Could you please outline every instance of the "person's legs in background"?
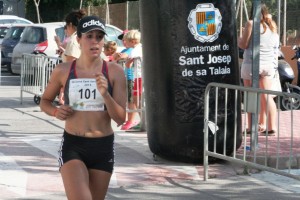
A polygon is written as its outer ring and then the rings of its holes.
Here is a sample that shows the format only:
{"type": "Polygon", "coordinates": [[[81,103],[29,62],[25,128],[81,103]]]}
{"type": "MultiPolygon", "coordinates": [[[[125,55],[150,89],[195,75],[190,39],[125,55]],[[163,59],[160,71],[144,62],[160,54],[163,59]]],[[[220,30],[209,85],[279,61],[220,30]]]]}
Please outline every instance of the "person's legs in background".
{"type": "MultiPolygon", "coordinates": [[[[142,78],[137,78],[139,79],[135,79],[134,90],[134,102],[136,109],[139,109],[139,111],[142,107],[142,98],[141,100],[142,94],[142,89],[143,91],[142,82],[142,78]]],[[[138,112],[139,118],[139,123],[141,123],[142,115],[141,117],[141,112],[138,112]]]]}
{"type": "Polygon", "coordinates": [[[137,116],[137,113],[131,111],[136,110],[136,106],[135,106],[133,94],[134,94],[134,81],[132,80],[128,80],[127,83],[127,90],[128,98],[127,107],[129,111],[129,113],[127,110],[127,120],[123,125],[121,128],[121,130],[127,130],[135,126],[140,122],[136,120],[137,116]]]}
{"type": "MultiPolygon", "coordinates": [[[[251,131],[251,113],[248,112],[246,118],[247,116],[247,125],[246,129],[247,133],[250,133],[251,131]]],[[[243,79],[244,87],[251,87],[252,85],[252,84],[251,80],[249,80],[243,79]]]]}
{"type": "MultiPolygon", "coordinates": [[[[273,97],[271,95],[263,94],[261,97],[261,109],[259,121],[262,126],[266,127],[267,130],[268,128],[268,133],[271,134],[272,134],[276,133],[277,129],[276,120],[277,122],[277,109],[276,104],[273,97]],[[268,123],[267,120],[267,113],[268,115],[268,123]]],[[[259,82],[260,86],[260,88],[266,90],[270,90],[272,89],[273,79],[265,76],[263,77],[261,77],[259,82]]],[[[266,130],[263,130],[262,133],[266,133],[266,130]]]]}

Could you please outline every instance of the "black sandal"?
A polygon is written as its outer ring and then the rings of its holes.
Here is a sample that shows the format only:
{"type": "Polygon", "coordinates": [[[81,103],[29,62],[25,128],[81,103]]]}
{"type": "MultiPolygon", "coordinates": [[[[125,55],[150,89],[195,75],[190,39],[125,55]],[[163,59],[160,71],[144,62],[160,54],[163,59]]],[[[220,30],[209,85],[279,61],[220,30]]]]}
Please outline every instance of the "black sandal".
{"type": "Polygon", "coordinates": [[[269,131],[266,130],[262,132],[261,131],[261,135],[263,135],[274,136],[276,132],[275,130],[267,130],[269,131]]]}
{"type": "MultiPolygon", "coordinates": [[[[251,130],[250,129],[246,129],[246,135],[250,135],[251,134],[251,130]]],[[[242,132],[244,135],[245,130],[242,132]]]]}

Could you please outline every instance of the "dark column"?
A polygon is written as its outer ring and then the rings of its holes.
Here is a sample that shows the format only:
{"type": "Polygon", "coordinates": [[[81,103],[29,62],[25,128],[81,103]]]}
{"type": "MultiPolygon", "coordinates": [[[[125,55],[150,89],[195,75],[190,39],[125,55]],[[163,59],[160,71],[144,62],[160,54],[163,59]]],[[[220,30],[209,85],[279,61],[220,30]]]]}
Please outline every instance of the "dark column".
{"type": "MultiPolygon", "coordinates": [[[[240,73],[238,63],[237,38],[235,12],[235,0],[185,0],[140,0],[141,30],[142,34],[144,71],[144,80],[146,104],[146,112],[148,140],[151,151],[156,154],[174,160],[192,162],[202,161],[203,155],[203,138],[204,92],[208,83],[217,82],[240,85],[240,73]]],[[[233,122],[234,113],[229,111],[229,122],[232,126],[228,128],[228,137],[233,137],[233,122]]],[[[222,127],[224,116],[220,115],[218,119],[221,136],[224,128],[222,127]]],[[[222,150],[223,138],[219,137],[218,149],[222,150]]],[[[233,106],[233,95],[229,95],[229,106],[233,106]]],[[[220,103],[224,101],[222,92],[220,95],[220,103]]],[[[227,146],[232,149],[232,144],[227,146]]]]}

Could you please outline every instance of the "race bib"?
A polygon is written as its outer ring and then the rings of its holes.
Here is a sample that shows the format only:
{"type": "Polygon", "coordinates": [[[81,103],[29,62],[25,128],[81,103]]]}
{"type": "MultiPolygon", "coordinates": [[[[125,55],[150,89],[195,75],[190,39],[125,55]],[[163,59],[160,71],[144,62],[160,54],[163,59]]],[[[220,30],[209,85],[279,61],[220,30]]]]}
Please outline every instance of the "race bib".
{"type": "Polygon", "coordinates": [[[96,86],[96,80],[94,79],[72,79],[70,80],[69,89],[69,100],[70,104],[69,104],[74,110],[81,111],[104,111],[104,100],[102,96],[98,90],[96,86]]]}

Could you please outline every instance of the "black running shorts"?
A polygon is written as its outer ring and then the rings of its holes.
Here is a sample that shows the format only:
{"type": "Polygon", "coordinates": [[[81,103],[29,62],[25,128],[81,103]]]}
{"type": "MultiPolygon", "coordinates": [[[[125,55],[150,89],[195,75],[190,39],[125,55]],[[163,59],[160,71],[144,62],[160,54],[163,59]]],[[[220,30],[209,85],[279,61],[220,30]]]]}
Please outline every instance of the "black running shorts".
{"type": "Polygon", "coordinates": [[[59,152],[59,157],[58,161],[59,163],[59,167],[63,166],[63,164],[71,160],[81,160],[85,164],[88,169],[95,169],[112,173],[114,165],[114,134],[107,136],[103,137],[93,138],[78,136],[70,134],[64,131],[59,152]]]}

